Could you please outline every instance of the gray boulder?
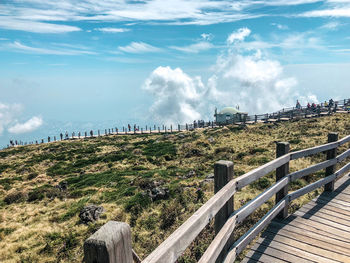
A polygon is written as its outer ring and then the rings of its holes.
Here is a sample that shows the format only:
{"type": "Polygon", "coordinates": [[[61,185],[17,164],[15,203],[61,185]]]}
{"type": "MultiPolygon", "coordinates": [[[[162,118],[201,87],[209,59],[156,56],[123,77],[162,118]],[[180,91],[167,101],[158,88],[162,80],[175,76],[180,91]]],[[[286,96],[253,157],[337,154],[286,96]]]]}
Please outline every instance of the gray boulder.
{"type": "Polygon", "coordinates": [[[98,220],[100,216],[104,211],[104,208],[101,206],[91,205],[87,205],[89,206],[86,206],[80,211],[79,216],[82,223],[87,224],[90,222],[94,222],[98,220]]]}

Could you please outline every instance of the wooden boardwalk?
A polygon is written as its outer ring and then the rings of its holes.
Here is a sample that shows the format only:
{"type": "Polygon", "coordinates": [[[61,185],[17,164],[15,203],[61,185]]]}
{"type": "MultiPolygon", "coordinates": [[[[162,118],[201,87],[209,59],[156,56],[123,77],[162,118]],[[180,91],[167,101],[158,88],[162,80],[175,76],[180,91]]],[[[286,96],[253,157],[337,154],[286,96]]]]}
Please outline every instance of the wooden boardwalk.
{"type": "Polygon", "coordinates": [[[270,263],[291,262],[295,263],[312,262],[337,263],[342,262],[350,262],[350,174],[346,174],[336,182],[334,192],[325,192],[302,207],[293,214],[284,220],[273,220],[271,223],[248,253],[242,262],[263,262],[270,263]]]}

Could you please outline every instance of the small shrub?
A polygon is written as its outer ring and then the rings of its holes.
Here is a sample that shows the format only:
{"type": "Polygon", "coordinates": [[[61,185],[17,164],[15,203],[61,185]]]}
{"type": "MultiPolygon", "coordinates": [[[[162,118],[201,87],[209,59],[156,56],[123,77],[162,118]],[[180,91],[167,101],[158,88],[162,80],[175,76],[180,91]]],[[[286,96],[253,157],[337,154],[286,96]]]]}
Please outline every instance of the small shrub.
{"type": "Polygon", "coordinates": [[[181,205],[175,201],[167,205],[165,204],[163,204],[162,208],[162,212],[160,216],[160,228],[164,230],[168,229],[172,226],[173,226],[176,221],[178,217],[181,213],[181,209],[182,209],[181,205]]]}
{"type": "Polygon", "coordinates": [[[14,190],[16,191],[13,191],[6,196],[5,195],[4,202],[7,203],[9,206],[9,204],[16,203],[24,201],[28,198],[28,196],[26,192],[18,191],[14,190]]]}
{"type": "Polygon", "coordinates": [[[245,152],[241,152],[237,154],[236,158],[237,160],[241,160],[246,156],[249,154],[245,152]]]}
{"type": "Polygon", "coordinates": [[[37,177],[39,174],[35,172],[31,173],[27,176],[28,181],[29,180],[31,180],[37,177]]]}

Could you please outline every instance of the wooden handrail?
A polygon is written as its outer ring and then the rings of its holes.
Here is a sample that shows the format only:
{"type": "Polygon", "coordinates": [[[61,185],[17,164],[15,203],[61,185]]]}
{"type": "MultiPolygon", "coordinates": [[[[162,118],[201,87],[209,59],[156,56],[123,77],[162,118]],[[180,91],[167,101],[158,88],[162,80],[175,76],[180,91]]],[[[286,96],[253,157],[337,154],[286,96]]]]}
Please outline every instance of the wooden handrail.
{"type": "Polygon", "coordinates": [[[178,258],[188,246],[197,236],[201,231],[232,196],[236,191],[236,180],[232,180],[227,184],[200,208],[174,232],[150,254],[147,258],[142,261],[142,263],[161,262],[167,263],[171,262],[175,262],[178,258]]]}
{"type": "MultiPolygon", "coordinates": [[[[227,252],[225,262],[231,262],[269,223],[275,216],[283,212],[284,215],[289,202],[299,197],[324,185],[326,186],[332,184],[335,180],[346,172],[350,170],[350,163],[346,164],[337,171],[333,170],[336,164],[344,161],[350,154],[350,148],[337,156],[335,155],[337,147],[350,141],[350,135],[339,140],[322,145],[295,152],[288,153],[289,149],[289,143],[280,143],[276,146],[286,145],[283,153],[278,153],[278,156],[283,155],[235,179],[231,180],[225,185],[218,188],[216,194],[212,197],[151,253],[142,263],[170,263],[175,262],[178,258],[211,220],[220,214],[219,211],[229,203],[233,203],[232,198],[237,191],[276,169],[276,178],[278,181],[246,204],[241,207],[230,215],[233,209],[225,216],[219,216],[222,224],[216,231],[216,236],[200,260],[201,263],[214,262],[219,258],[222,260],[227,252]],[[286,191],[276,199],[277,204],[273,208],[268,211],[266,215],[238,240],[233,245],[232,234],[236,225],[240,223],[274,195],[282,190],[286,191]],[[296,159],[323,152],[327,151],[327,160],[313,165],[295,172],[289,173],[289,162],[296,159]],[[328,171],[325,178],[288,194],[287,187],[291,182],[327,167],[328,171]],[[329,171],[330,166],[332,169],[330,174],[329,171]],[[285,169],[281,173],[281,168],[285,169]]],[[[217,163],[223,165],[229,163],[231,168],[226,170],[223,168],[219,177],[233,173],[233,163],[222,161],[217,163]]],[[[331,141],[338,138],[338,135],[333,133],[328,139],[331,141]]],[[[328,190],[332,191],[332,186],[328,190]]]]}
{"type": "MultiPolygon", "coordinates": [[[[263,165],[231,181],[221,190],[216,194],[206,203],[170,236],[145,259],[142,263],[166,262],[175,262],[176,260],[196,237],[209,221],[234,193],[239,190],[279,167],[293,160],[334,149],[343,144],[350,141],[350,135],[338,141],[286,154],[263,165]],[[222,190],[231,191],[231,193],[225,192],[226,197],[222,199],[222,190]],[[209,217],[206,211],[210,206],[212,214],[209,217]],[[213,208],[214,202],[219,207],[213,208]],[[199,219],[203,217],[207,220],[199,219]]],[[[204,253],[202,262],[209,262],[218,256],[226,242],[232,233],[236,225],[241,222],[282,188],[297,179],[340,162],[350,155],[350,149],[335,158],[314,165],[290,174],[278,182],[273,185],[258,196],[232,214],[209,247],[207,252],[204,253]]],[[[337,176],[327,176],[322,182],[325,184],[333,180],[337,176]]],[[[278,203],[278,210],[274,210],[277,206],[272,209],[274,214],[280,212],[281,203],[278,203]]],[[[286,196],[290,199],[290,195],[286,196]]]]}

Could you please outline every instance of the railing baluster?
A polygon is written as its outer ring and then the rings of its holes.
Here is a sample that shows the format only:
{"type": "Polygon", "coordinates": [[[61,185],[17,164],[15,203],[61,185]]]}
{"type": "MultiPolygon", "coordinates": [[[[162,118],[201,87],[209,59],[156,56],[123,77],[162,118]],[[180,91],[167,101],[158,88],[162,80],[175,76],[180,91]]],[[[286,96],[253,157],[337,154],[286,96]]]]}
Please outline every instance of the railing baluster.
{"type": "MultiPolygon", "coordinates": [[[[234,175],[233,166],[233,162],[220,160],[221,161],[216,162],[214,166],[214,192],[215,194],[223,188],[227,183],[233,179],[233,173],[234,175]]],[[[215,230],[215,234],[218,234],[221,229],[226,222],[229,217],[234,211],[234,197],[232,196],[222,208],[218,212],[215,217],[215,224],[214,226],[215,230]]],[[[227,241],[227,242],[216,262],[222,262],[228,250],[234,241],[233,236],[227,241]]]]}
{"type": "MultiPolygon", "coordinates": [[[[327,151],[327,160],[329,160],[335,158],[337,153],[337,148],[335,148],[327,151]]],[[[328,134],[328,143],[334,142],[338,140],[338,133],[336,133],[332,132],[328,134]]],[[[325,176],[328,176],[333,174],[336,170],[336,164],[326,168],[325,176]]],[[[325,191],[334,191],[334,180],[329,183],[326,184],[324,188],[325,191]]]]}
{"type": "MultiPolygon", "coordinates": [[[[289,153],[290,148],[290,144],[287,142],[278,142],[276,146],[276,156],[277,158],[289,153]]],[[[289,171],[289,162],[287,162],[287,163],[281,166],[276,169],[276,182],[277,182],[284,178],[284,177],[288,175],[289,171]]],[[[276,201],[275,199],[276,204],[285,197],[288,193],[288,185],[284,186],[279,192],[276,193],[276,201]]],[[[287,202],[284,208],[277,216],[279,218],[283,219],[287,217],[288,215],[288,204],[287,202]]]]}

